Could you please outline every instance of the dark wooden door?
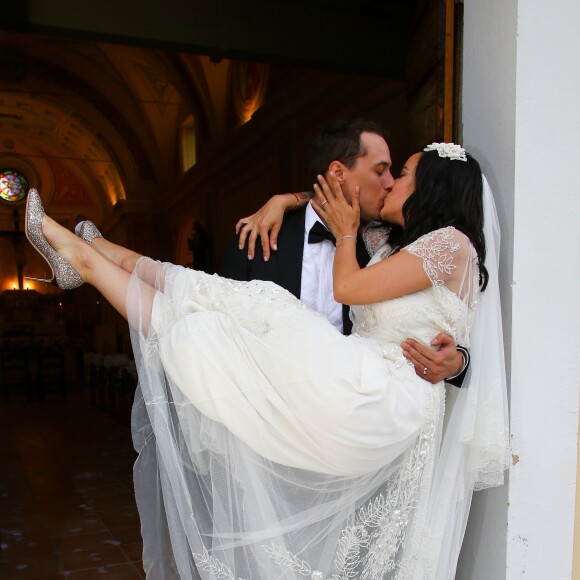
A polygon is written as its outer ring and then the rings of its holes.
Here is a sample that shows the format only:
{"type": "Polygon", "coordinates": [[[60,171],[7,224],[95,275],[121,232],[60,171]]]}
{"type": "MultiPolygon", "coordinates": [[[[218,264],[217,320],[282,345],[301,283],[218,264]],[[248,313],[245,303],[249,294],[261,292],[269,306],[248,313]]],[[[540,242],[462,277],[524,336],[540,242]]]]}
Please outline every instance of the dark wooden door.
{"type": "Polygon", "coordinates": [[[408,140],[412,152],[427,144],[434,141],[453,141],[456,122],[454,118],[455,96],[454,84],[455,42],[455,0],[416,0],[411,21],[410,43],[408,52],[407,81],[408,110],[410,135],[408,140]]]}

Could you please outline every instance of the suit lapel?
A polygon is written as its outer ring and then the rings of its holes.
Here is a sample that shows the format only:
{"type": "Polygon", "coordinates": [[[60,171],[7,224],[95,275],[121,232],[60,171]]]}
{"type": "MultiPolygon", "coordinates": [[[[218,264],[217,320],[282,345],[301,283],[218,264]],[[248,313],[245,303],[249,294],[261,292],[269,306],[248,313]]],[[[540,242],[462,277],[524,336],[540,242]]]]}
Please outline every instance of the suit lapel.
{"type": "Polygon", "coordinates": [[[356,256],[360,267],[363,268],[367,265],[370,260],[370,257],[367,250],[363,240],[362,241],[362,236],[359,235],[357,239],[356,248],[356,256]]]}
{"type": "Polygon", "coordinates": [[[284,225],[280,231],[278,247],[278,263],[280,284],[298,298],[300,298],[301,286],[302,263],[304,244],[305,208],[293,213],[287,214],[284,225]]]}

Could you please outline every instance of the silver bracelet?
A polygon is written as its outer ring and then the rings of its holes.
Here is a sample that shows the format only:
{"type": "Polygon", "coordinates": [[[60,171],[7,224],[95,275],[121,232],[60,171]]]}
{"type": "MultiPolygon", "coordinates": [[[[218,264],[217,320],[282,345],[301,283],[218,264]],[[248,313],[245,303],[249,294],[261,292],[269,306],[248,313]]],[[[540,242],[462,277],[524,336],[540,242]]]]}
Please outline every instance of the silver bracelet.
{"type": "Polygon", "coordinates": [[[347,238],[351,238],[355,240],[355,241],[357,240],[357,236],[348,234],[341,237],[336,240],[336,246],[338,246],[341,241],[347,238]]]}

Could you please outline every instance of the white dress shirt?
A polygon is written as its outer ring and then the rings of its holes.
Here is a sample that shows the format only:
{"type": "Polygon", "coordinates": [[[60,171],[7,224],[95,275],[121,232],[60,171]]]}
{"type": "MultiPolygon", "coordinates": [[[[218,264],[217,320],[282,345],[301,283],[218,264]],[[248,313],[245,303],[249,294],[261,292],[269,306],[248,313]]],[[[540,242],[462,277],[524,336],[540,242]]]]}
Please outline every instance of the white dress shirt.
{"type": "Polygon", "coordinates": [[[320,221],[317,215],[309,203],[306,208],[304,238],[304,248],[302,264],[301,292],[300,299],[308,306],[325,316],[339,331],[343,333],[342,305],[335,301],[333,295],[333,278],[332,273],[335,248],[331,241],[327,240],[314,244],[308,244],[308,233],[316,221],[320,221]]]}

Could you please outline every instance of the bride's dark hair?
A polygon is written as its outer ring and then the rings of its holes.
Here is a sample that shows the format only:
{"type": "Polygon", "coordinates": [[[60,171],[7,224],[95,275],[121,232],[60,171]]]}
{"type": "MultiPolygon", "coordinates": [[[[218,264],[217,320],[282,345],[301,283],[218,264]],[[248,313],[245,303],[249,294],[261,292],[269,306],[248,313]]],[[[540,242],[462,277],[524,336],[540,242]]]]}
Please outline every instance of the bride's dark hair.
{"type": "Polygon", "coordinates": [[[485,265],[486,249],[483,231],[483,185],[480,164],[467,153],[467,161],[453,160],[439,156],[436,150],[422,153],[417,165],[415,175],[415,190],[403,205],[404,227],[404,245],[410,244],[423,235],[443,227],[452,226],[463,232],[470,240],[476,251],[479,263],[479,279],[481,290],[485,289],[489,276],[485,265]]]}

